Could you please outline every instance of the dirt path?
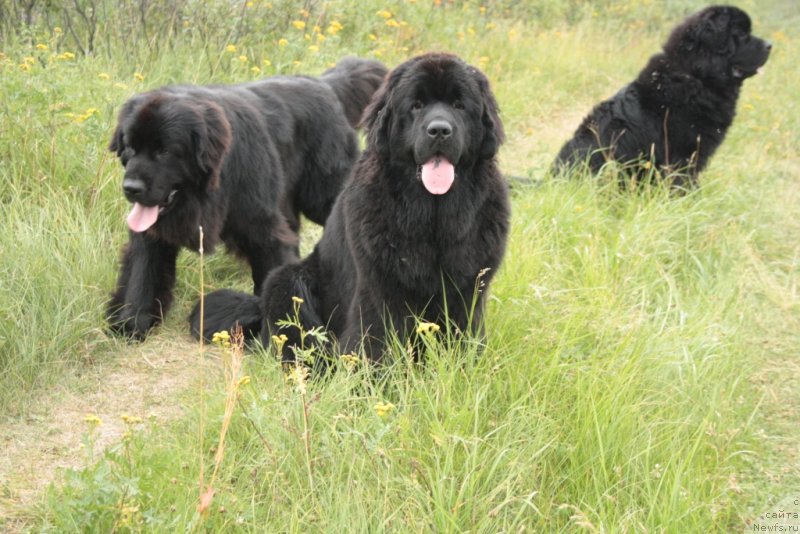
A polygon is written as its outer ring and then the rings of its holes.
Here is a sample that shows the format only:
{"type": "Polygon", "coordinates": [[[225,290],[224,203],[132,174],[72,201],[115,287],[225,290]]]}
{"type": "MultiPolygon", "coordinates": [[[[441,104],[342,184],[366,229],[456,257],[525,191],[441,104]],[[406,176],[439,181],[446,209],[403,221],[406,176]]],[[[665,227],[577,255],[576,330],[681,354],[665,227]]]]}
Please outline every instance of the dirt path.
{"type": "MultiPolygon", "coordinates": [[[[62,468],[75,468],[84,465],[86,457],[81,440],[87,429],[85,418],[88,414],[96,415],[102,422],[97,429],[95,450],[101,450],[120,440],[126,426],[120,416],[124,414],[144,418],[153,417],[162,422],[180,417],[183,411],[179,400],[186,391],[196,384],[201,374],[196,347],[186,338],[169,340],[169,333],[153,336],[145,343],[127,347],[116,357],[94,367],[77,380],[70,380],[44,394],[22,420],[0,423],[0,529],[23,529],[25,524],[24,511],[41,497],[43,491],[62,468]]],[[[213,361],[207,357],[208,367],[213,361]]]]}

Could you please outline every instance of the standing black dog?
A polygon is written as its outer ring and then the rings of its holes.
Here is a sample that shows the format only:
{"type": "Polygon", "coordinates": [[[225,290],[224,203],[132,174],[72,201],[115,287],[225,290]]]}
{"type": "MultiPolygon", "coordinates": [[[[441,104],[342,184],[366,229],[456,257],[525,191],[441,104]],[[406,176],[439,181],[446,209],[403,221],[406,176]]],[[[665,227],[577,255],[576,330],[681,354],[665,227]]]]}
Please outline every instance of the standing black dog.
{"type": "Polygon", "coordinates": [[[300,212],[316,223],[323,224],[358,155],[356,122],[388,71],[381,63],[349,57],[317,79],[306,77],[275,77],[251,83],[227,86],[172,86],[137,95],[123,106],[110,146],[125,168],[123,191],[133,206],[129,216],[130,240],[124,251],[117,287],[107,308],[107,318],[113,330],[142,339],[170,308],[179,248],[200,249],[198,226],[203,226],[205,251],[211,253],[220,240],[250,263],[256,293],[270,269],[296,259],[300,212]]]}
{"type": "Polygon", "coordinates": [[[556,169],[587,162],[593,172],[597,172],[605,162],[612,159],[624,163],[652,161],[663,174],[669,175],[673,186],[683,188],[696,186],[698,174],[721,143],[734,118],[736,104],[743,81],[755,74],[768,58],[771,46],[768,42],[751,35],[751,20],[743,10],[728,6],[711,6],[689,17],[673,30],[661,53],[654,55],[636,79],[611,98],[597,105],[579,126],[572,139],[563,146],[556,160],[556,169]]]}
{"type": "MultiPolygon", "coordinates": [[[[334,207],[322,237],[312,254],[301,262],[282,266],[268,276],[261,299],[227,290],[216,291],[206,298],[203,336],[207,338],[238,323],[251,335],[260,332],[265,343],[271,334],[285,334],[288,338],[281,355],[285,362],[294,360],[293,348],[301,342],[295,326],[279,326],[279,322],[294,315],[293,296],[303,299],[299,314],[304,330],[324,326],[337,339],[340,349],[347,352],[363,347],[369,359],[380,360],[389,330],[394,330],[403,341],[413,332],[415,318],[445,326],[446,319],[461,332],[481,332],[486,290],[504,255],[509,225],[508,189],[494,158],[504,135],[495,99],[484,74],[450,54],[428,54],[411,59],[393,70],[364,115],[368,130],[367,147],[334,207]],[[473,302],[479,283],[485,284],[473,302]]],[[[200,307],[195,307],[190,320],[193,334],[200,335],[200,307]]]]}

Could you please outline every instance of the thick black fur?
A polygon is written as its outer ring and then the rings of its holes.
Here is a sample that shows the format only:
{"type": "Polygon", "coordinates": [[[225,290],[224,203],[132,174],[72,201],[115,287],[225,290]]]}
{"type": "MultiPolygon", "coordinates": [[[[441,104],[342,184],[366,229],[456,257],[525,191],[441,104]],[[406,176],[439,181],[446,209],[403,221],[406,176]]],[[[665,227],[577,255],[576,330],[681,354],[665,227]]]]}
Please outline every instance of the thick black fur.
{"type": "Polygon", "coordinates": [[[663,176],[667,176],[675,188],[687,188],[697,185],[697,176],[723,140],[734,118],[736,104],[743,81],[752,76],[767,61],[771,47],[770,43],[751,35],[751,22],[749,16],[739,8],[727,6],[711,6],[690,16],[673,30],[661,53],[654,55],[635,80],[609,99],[597,105],[583,121],[570,141],[563,146],[556,160],[556,171],[587,162],[593,173],[597,172],[609,159],[630,164],[635,176],[642,173],[641,162],[652,161],[663,176]]]}
{"type": "Polygon", "coordinates": [[[200,246],[198,227],[203,225],[205,254],[211,253],[220,241],[250,263],[256,294],[270,269],[297,259],[300,213],[322,225],[358,156],[356,121],[388,71],[378,62],[347,58],[317,79],[303,76],[275,77],[255,82],[228,86],[169,86],[135,96],[123,106],[110,145],[125,168],[123,187],[127,200],[146,206],[160,206],[161,212],[155,224],[142,233],[130,231],[129,242],[123,252],[119,279],[105,314],[113,330],[140,339],[164,316],[171,304],[178,250],[183,246],[197,251],[200,246]]]}
{"type": "MultiPolygon", "coordinates": [[[[241,293],[219,291],[206,296],[204,337],[239,323],[251,332],[260,329],[264,343],[274,333],[288,336],[282,357],[286,362],[294,359],[292,348],[300,342],[296,327],[279,327],[278,322],[294,315],[292,296],[303,298],[299,316],[304,329],[326,327],[344,352],[363,349],[371,360],[381,360],[389,328],[405,341],[414,333],[414,317],[465,332],[481,333],[487,288],[503,257],[509,226],[508,188],[494,158],[504,136],[497,105],[484,74],[450,54],[428,54],[406,61],[392,72],[365,113],[367,147],[335,205],[318,246],[305,260],[277,268],[267,278],[261,299],[241,293]],[[456,181],[447,193],[438,197],[425,190],[418,176],[420,165],[437,153],[455,164],[456,181]],[[447,120],[453,132],[446,139],[431,133],[432,122],[447,120]]],[[[190,317],[192,333],[199,336],[200,316],[197,306],[190,317]]]]}

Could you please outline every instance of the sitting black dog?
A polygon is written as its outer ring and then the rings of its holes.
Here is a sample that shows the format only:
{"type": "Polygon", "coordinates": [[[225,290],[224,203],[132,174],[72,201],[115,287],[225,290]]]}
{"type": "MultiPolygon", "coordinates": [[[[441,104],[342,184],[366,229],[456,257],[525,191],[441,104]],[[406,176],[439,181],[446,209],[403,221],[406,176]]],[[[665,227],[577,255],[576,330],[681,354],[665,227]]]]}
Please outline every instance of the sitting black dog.
{"type": "MultiPolygon", "coordinates": [[[[288,338],[283,348],[282,360],[293,361],[301,339],[297,326],[280,323],[297,312],[303,330],[326,328],[344,353],[362,348],[370,360],[381,360],[387,338],[393,331],[404,344],[414,333],[416,319],[481,335],[487,288],[504,255],[509,227],[509,205],[507,184],[498,169],[495,155],[504,137],[495,99],[484,74],[450,54],[428,54],[411,59],[393,70],[364,114],[368,133],[366,149],[337,200],[318,246],[304,261],[276,268],[267,278],[261,298],[224,289],[206,297],[203,337],[207,338],[238,323],[251,335],[260,334],[263,342],[268,343],[271,335],[284,334],[288,338]]],[[[192,333],[200,335],[201,317],[198,305],[190,318],[192,333]]]]}
{"type": "Polygon", "coordinates": [[[721,143],[734,118],[736,104],[743,81],[754,75],[768,60],[771,44],[751,34],[751,20],[743,10],[728,6],[712,6],[704,9],[688,18],[673,31],[661,53],[654,55],[635,80],[609,99],[597,105],[583,121],[572,138],[561,149],[554,166],[558,170],[585,163],[596,173],[608,159],[630,164],[635,176],[643,174],[641,163],[651,163],[678,188],[686,188],[696,185],[698,174],[721,143]]]}

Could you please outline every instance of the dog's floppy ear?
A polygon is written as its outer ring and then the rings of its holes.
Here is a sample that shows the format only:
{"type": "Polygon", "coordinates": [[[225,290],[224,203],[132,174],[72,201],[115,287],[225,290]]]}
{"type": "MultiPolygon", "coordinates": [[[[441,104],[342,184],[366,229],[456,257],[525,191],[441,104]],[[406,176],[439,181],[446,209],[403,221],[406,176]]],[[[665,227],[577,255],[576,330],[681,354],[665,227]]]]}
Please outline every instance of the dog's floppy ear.
{"type": "Polygon", "coordinates": [[[483,73],[476,69],[470,68],[478,82],[482,103],[482,107],[481,122],[484,129],[484,133],[479,152],[481,159],[490,159],[495,156],[500,146],[505,140],[504,129],[499,114],[499,108],[495,98],[490,88],[489,81],[483,73]]]}
{"type": "Polygon", "coordinates": [[[137,95],[126,102],[121,109],[118,116],[117,125],[113,133],[108,147],[109,151],[116,153],[117,157],[121,156],[125,148],[123,133],[123,122],[132,114],[135,107],[141,102],[143,98],[141,95],[137,95]]]}
{"type": "Polygon", "coordinates": [[[206,101],[197,104],[198,121],[193,128],[191,134],[195,150],[196,163],[201,171],[207,178],[206,186],[207,190],[214,190],[219,187],[220,175],[224,158],[232,143],[232,134],[230,124],[222,108],[214,102],[206,101]]]}
{"type": "Polygon", "coordinates": [[[394,98],[393,91],[401,82],[402,78],[411,66],[418,62],[413,59],[404,63],[390,72],[373,96],[371,101],[364,111],[360,126],[367,130],[367,145],[375,148],[383,159],[388,159],[391,146],[389,139],[389,131],[391,127],[393,102],[394,98]]]}
{"type": "Polygon", "coordinates": [[[124,145],[123,140],[123,135],[121,125],[118,123],[112,136],[110,143],[108,147],[109,151],[116,153],[119,157],[122,153],[124,145]]]}
{"type": "Polygon", "coordinates": [[[391,112],[389,108],[390,88],[390,79],[387,77],[374,94],[369,104],[365,109],[359,126],[366,129],[367,133],[367,144],[375,148],[383,159],[388,159],[390,149],[388,135],[389,126],[391,121],[391,112]]]}

